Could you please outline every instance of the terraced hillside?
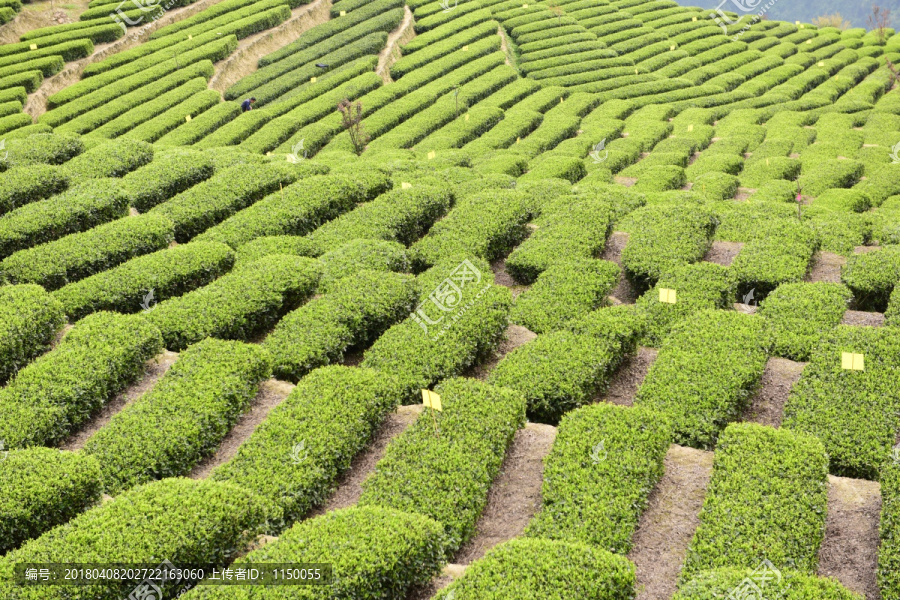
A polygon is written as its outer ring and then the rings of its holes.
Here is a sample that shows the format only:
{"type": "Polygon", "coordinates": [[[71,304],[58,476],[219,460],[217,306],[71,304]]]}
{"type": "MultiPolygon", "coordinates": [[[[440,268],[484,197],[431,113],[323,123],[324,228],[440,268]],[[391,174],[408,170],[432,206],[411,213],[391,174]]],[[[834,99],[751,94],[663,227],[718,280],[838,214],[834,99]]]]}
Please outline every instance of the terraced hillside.
{"type": "Polygon", "coordinates": [[[717,598],[900,600],[900,90],[900,34],[767,21],[721,29],[710,12],[664,0],[428,0],[205,0],[126,4],[93,0],[78,21],[30,31],[0,50],[0,598],[14,600],[413,599],[706,600],[717,598]],[[231,573],[259,565],[322,567],[325,585],[195,585],[198,575],[92,577],[91,585],[41,581],[48,565],[194,567],[231,573]]]}

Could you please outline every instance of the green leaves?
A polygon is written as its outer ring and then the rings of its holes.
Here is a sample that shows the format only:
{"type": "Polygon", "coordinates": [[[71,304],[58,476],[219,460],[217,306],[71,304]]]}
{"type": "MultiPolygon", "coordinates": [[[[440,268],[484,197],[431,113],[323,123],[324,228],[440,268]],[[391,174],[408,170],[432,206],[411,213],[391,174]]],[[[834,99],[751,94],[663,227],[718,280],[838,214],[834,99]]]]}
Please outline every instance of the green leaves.
{"type": "Polygon", "coordinates": [[[62,305],[37,285],[7,285],[0,288],[0,381],[4,381],[46,349],[56,333],[61,328],[65,321],[62,305]]]}

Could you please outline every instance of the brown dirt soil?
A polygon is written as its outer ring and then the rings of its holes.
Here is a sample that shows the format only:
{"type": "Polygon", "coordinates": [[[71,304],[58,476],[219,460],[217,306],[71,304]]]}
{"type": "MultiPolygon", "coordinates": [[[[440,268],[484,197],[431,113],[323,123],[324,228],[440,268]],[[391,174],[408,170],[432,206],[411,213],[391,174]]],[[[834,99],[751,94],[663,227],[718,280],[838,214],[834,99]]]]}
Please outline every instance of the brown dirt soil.
{"type": "Polygon", "coordinates": [[[60,445],[60,449],[72,451],[80,450],[91,436],[109,423],[112,418],[126,406],[139,398],[153,387],[177,360],[179,354],[168,351],[164,351],[145,364],[145,375],[135,383],[106,403],[96,415],[83,427],[60,445]]]}
{"type": "Polygon", "coordinates": [[[393,31],[389,35],[385,46],[379,54],[376,69],[376,73],[380,75],[386,84],[393,82],[390,73],[390,68],[402,55],[401,46],[409,42],[415,37],[414,22],[414,15],[408,6],[404,6],[404,18],[400,25],[393,31]]]}
{"type": "Polygon", "coordinates": [[[738,201],[746,201],[758,190],[750,188],[739,187],[735,195],[734,199],[738,201]]]}
{"type": "Polygon", "coordinates": [[[215,66],[215,72],[209,83],[210,88],[223,92],[244,77],[256,71],[259,58],[268,54],[294,41],[304,32],[313,27],[329,21],[329,12],[332,4],[331,0],[316,0],[310,4],[302,5],[292,10],[292,15],[288,20],[273,28],[250,36],[239,41],[236,51],[215,66]]]}
{"type": "Polygon", "coordinates": [[[858,246],[854,248],[854,254],[863,254],[876,251],[880,249],[880,246],[875,245],[869,246],[863,245],[865,246],[858,246]]]}
{"type": "Polygon", "coordinates": [[[196,14],[223,0],[197,0],[193,4],[167,11],[162,17],[143,27],[130,29],[127,35],[109,44],[99,44],[95,46],[94,52],[91,56],[67,64],[60,73],[44,80],[38,90],[29,96],[23,110],[36,119],[47,110],[47,98],[80,80],[82,72],[87,65],[100,61],[110,56],[148,41],[152,33],[165,26],[196,14]],[[137,29],[141,33],[134,33],[137,29]]]}
{"type": "Polygon", "coordinates": [[[626,187],[630,187],[634,186],[637,182],[637,178],[624,177],[620,176],[614,176],[614,182],[618,184],[626,187]]]}
{"type": "Polygon", "coordinates": [[[528,523],[540,508],[543,477],[543,460],[550,452],[557,433],[556,428],[548,425],[529,423],[523,428],[516,432],[513,442],[507,452],[499,474],[489,491],[487,504],[478,522],[476,536],[460,549],[455,558],[456,563],[467,565],[482,557],[486,551],[521,534],[528,523]]]}
{"type": "Polygon", "coordinates": [[[74,326],[70,324],[66,324],[57,332],[53,339],[50,343],[50,350],[54,349],[60,342],[63,338],[74,326]]]}
{"type": "Polygon", "coordinates": [[[214,454],[201,461],[191,472],[188,476],[194,479],[202,479],[207,477],[214,468],[227,462],[235,456],[242,443],[249,438],[258,425],[263,422],[271,410],[279,404],[288,396],[295,386],[291,383],[274,379],[270,379],[260,383],[258,392],[251,402],[249,410],[239,417],[238,421],[222,441],[214,454]]]}
{"type": "Polygon", "coordinates": [[[463,565],[451,564],[447,564],[439,575],[428,584],[424,586],[415,587],[409,591],[406,600],[427,600],[433,597],[442,589],[446,587],[456,579],[462,576],[466,567],[463,565]]]}
{"type": "Polygon", "coordinates": [[[356,504],[362,493],[362,483],[374,470],[377,463],[383,456],[390,441],[404,431],[417,419],[424,409],[422,405],[399,406],[394,412],[390,413],[375,433],[365,450],[355,456],[348,471],[338,479],[336,489],[324,505],[311,511],[307,518],[318,516],[330,511],[348,507],[356,504]]]}
{"type": "Polygon", "coordinates": [[[885,316],[883,313],[849,310],[844,313],[841,324],[846,325],[858,326],[881,327],[885,326],[885,316]]]}
{"type": "Polygon", "coordinates": [[[506,65],[512,65],[512,55],[509,50],[509,46],[507,38],[503,28],[498,26],[498,34],[501,40],[501,51],[506,55],[505,62],[506,65]]]}
{"type": "Polygon", "coordinates": [[[842,256],[831,252],[818,252],[813,259],[811,268],[805,279],[807,282],[827,282],[840,283],[841,279],[841,268],[846,263],[846,259],[842,256]]]}
{"type": "Polygon", "coordinates": [[[672,444],[665,458],[665,472],[660,482],[650,494],[648,507],[641,516],[638,529],[633,537],[633,547],[627,558],[636,564],[637,578],[637,600],[669,600],[675,592],[677,580],[685,558],[689,544],[699,523],[699,513],[704,500],[712,469],[713,453],[680,446],[672,444]]]}
{"type": "Polygon", "coordinates": [[[736,311],[745,314],[755,314],[758,310],[758,305],[753,305],[741,303],[734,303],[733,306],[736,311]]]}
{"type": "Polygon", "coordinates": [[[506,271],[506,259],[500,259],[492,262],[491,267],[495,277],[495,284],[501,286],[510,288],[514,298],[531,287],[529,286],[521,285],[506,271]]]}
{"type": "Polygon", "coordinates": [[[529,342],[537,337],[535,333],[522,326],[512,324],[507,327],[504,337],[499,346],[488,360],[481,364],[473,366],[464,376],[472,377],[480,380],[485,381],[492,370],[506,355],[515,349],[529,342]]]}
{"type": "Polygon", "coordinates": [[[846,588],[865,596],[866,600],[878,600],[880,596],[876,580],[877,556],[879,541],[879,523],[882,499],[878,482],[829,476],[828,504],[825,537],[819,552],[819,576],[835,577],[846,588]]]}
{"type": "Polygon", "coordinates": [[[761,380],[760,387],[751,399],[750,403],[743,415],[742,420],[770,426],[775,428],[780,427],[786,402],[792,387],[799,379],[807,363],[793,361],[781,358],[770,358],[767,362],[761,380]]]}
{"type": "Polygon", "coordinates": [[[726,267],[730,266],[743,247],[744,243],[735,242],[713,241],[709,249],[703,259],[703,261],[709,262],[721,265],[726,267]]]}
{"type": "Polygon", "coordinates": [[[0,44],[9,44],[18,42],[21,36],[28,32],[41,28],[69,23],[76,21],[79,15],[86,10],[90,0],[77,0],[70,2],[56,2],[44,1],[23,3],[23,9],[9,22],[0,27],[0,44]]]}
{"type": "Polygon", "coordinates": [[[640,347],[635,355],[626,358],[613,376],[608,391],[594,401],[603,401],[623,406],[632,406],[635,396],[651,365],[657,359],[658,349],[640,347]]]}
{"type": "MultiPolygon", "coordinates": [[[[600,257],[601,259],[613,262],[622,267],[621,254],[628,242],[629,234],[622,232],[612,232],[600,257]]],[[[617,286],[611,294],[611,297],[625,304],[634,304],[639,295],[638,291],[622,269],[617,286]]]]}

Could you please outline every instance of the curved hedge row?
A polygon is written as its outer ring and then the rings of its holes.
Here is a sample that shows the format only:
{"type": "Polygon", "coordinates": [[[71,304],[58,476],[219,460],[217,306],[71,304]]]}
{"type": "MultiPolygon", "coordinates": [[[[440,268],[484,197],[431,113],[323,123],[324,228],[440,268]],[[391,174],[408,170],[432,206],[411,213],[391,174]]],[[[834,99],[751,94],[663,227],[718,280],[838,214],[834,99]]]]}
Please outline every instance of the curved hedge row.
{"type": "Polygon", "coordinates": [[[11,448],[58,443],[89,419],[94,412],[143,373],[145,361],[156,355],[163,348],[159,331],[141,317],[119,315],[112,313],[98,313],[85,319],[68,332],[57,346],[18,372],[0,394],[0,438],[11,448]]]}
{"type": "Polygon", "coordinates": [[[7,285],[0,287],[0,344],[0,381],[5,381],[47,349],[57,332],[65,322],[63,306],[37,285],[7,285]]]}
{"type": "Polygon", "coordinates": [[[41,200],[64,191],[69,186],[69,178],[57,168],[49,165],[30,165],[32,166],[14,167],[4,172],[3,176],[0,180],[0,215],[7,213],[23,205],[41,200]]]}

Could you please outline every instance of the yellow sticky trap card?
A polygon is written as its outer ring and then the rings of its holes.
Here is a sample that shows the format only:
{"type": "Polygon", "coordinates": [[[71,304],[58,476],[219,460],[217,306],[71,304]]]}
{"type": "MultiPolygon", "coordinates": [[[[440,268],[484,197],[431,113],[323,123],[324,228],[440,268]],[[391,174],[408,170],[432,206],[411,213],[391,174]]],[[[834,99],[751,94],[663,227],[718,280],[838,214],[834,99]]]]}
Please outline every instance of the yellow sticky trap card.
{"type": "Polygon", "coordinates": [[[862,354],[842,352],[842,369],[849,370],[864,371],[864,355],[862,354]]]}
{"type": "Polygon", "coordinates": [[[520,143],[520,137],[517,137],[516,142],[516,144],[520,143]]]}
{"type": "Polygon", "coordinates": [[[676,50],[676,44],[675,46],[674,44],[670,46],[670,51],[672,51],[676,50]]]}
{"type": "Polygon", "coordinates": [[[442,408],[441,399],[439,395],[432,391],[423,389],[422,392],[423,400],[423,404],[426,408],[430,408],[437,411],[441,412],[442,408]]]}
{"type": "Polygon", "coordinates": [[[190,122],[192,117],[190,116],[192,115],[186,115],[185,117],[185,121],[188,122],[190,122]]]}
{"type": "Polygon", "coordinates": [[[346,16],[346,11],[340,11],[339,16],[346,16]]]}
{"type": "Polygon", "coordinates": [[[466,112],[464,121],[469,121],[470,117],[470,114],[466,112]]]}
{"type": "Polygon", "coordinates": [[[811,44],[812,42],[812,40],[810,39],[806,41],[806,44],[811,44]]]}
{"type": "Polygon", "coordinates": [[[694,131],[694,124],[689,124],[688,129],[689,133],[690,132],[694,131]]]}
{"type": "Polygon", "coordinates": [[[817,66],[822,67],[826,66],[825,65],[825,63],[823,62],[819,62],[817,66]]]}
{"type": "Polygon", "coordinates": [[[188,39],[191,40],[193,39],[191,34],[189,34],[188,39]]]}
{"type": "Polygon", "coordinates": [[[693,22],[696,22],[698,20],[696,16],[695,15],[692,19],[693,22]]]}
{"type": "Polygon", "coordinates": [[[522,8],[528,8],[528,4],[524,4],[523,3],[522,8]]]}
{"type": "Polygon", "coordinates": [[[677,294],[675,289],[660,288],[659,293],[659,301],[662,303],[666,303],[675,304],[677,301],[677,294]]]}
{"type": "Polygon", "coordinates": [[[36,43],[32,43],[31,45],[30,43],[30,50],[37,50],[38,48],[37,44],[36,43]]]}
{"type": "Polygon", "coordinates": [[[317,78],[315,77],[311,77],[310,80],[311,83],[315,83],[317,80],[317,78]]]}
{"type": "Polygon", "coordinates": [[[401,185],[401,189],[408,189],[412,187],[411,183],[407,182],[402,182],[401,185]]]}
{"type": "Polygon", "coordinates": [[[436,153],[435,151],[431,151],[427,154],[427,158],[430,160],[435,158],[436,157],[436,153]]]}
{"type": "Polygon", "coordinates": [[[464,45],[462,48],[463,51],[468,51],[469,47],[468,45],[464,45]]]}

